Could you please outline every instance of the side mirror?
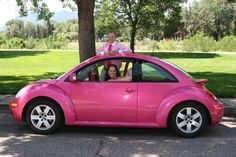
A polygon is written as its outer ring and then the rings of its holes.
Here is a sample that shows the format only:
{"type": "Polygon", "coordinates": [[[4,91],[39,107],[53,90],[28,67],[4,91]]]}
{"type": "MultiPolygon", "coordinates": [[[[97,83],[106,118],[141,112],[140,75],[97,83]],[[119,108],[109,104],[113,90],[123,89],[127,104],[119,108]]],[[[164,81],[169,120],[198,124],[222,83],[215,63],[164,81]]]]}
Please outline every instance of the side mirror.
{"type": "Polygon", "coordinates": [[[77,80],[76,74],[74,72],[73,74],[69,76],[69,81],[72,82],[76,82],[77,80]]]}

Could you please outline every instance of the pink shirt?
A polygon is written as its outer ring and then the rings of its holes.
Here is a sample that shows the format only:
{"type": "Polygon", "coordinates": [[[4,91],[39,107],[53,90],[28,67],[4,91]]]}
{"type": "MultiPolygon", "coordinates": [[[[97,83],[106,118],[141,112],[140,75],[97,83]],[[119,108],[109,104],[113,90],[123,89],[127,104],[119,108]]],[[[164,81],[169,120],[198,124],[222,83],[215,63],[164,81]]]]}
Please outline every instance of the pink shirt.
{"type": "MultiPolygon", "coordinates": [[[[112,51],[117,50],[120,52],[118,53],[132,53],[132,50],[128,47],[121,44],[117,42],[113,42],[115,43],[112,43],[112,51]]],[[[110,43],[106,42],[108,43],[106,43],[101,47],[103,48],[99,48],[101,49],[97,51],[96,55],[104,55],[104,52],[108,51],[108,50],[110,43]]]]}
{"type": "MultiPolygon", "coordinates": [[[[119,50],[117,51],[121,54],[122,53],[132,53],[132,50],[128,47],[121,44],[117,42],[113,42],[115,43],[112,43],[112,48],[111,48],[112,50],[111,51],[119,50]]],[[[108,51],[108,50],[110,43],[107,42],[107,43],[102,46],[102,48],[99,48],[101,49],[97,51],[96,55],[104,55],[104,52],[108,51]]],[[[114,60],[112,61],[111,62],[111,63],[116,65],[119,70],[121,66],[121,61],[119,60],[114,60]]],[[[107,68],[106,66],[105,69],[107,68]]]]}

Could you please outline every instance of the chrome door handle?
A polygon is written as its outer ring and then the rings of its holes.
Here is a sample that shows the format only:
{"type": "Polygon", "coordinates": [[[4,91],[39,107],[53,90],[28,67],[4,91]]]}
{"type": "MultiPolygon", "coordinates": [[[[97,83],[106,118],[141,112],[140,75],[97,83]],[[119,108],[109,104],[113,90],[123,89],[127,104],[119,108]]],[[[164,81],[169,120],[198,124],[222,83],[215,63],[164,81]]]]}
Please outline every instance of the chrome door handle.
{"type": "Polygon", "coordinates": [[[128,93],[131,93],[137,91],[135,89],[131,88],[127,88],[124,90],[128,93]]]}

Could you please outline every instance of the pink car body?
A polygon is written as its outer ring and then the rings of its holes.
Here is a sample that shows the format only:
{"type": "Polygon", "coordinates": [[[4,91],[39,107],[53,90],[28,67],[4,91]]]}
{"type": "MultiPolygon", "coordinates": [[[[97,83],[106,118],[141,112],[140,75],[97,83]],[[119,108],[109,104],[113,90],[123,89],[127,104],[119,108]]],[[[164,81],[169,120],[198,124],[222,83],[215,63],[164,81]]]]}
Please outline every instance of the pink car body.
{"type": "Polygon", "coordinates": [[[204,110],[209,124],[213,125],[217,124],[221,121],[223,114],[223,104],[215,98],[216,97],[204,87],[204,80],[195,81],[177,68],[163,60],[149,56],[136,54],[116,54],[112,55],[96,56],[88,60],[83,62],[79,65],[56,80],[43,80],[31,83],[24,87],[10,103],[10,108],[13,118],[18,121],[26,120],[26,113],[29,106],[32,101],[42,98],[48,99],[58,105],[63,114],[61,116],[63,117],[65,125],[92,126],[111,126],[134,127],[167,128],[168,124],[168,120],[174,108],[184,102],[193,102],[199,104],[204,110]],[[172,74],[177,80],[177,82],[109,82],[101,81],[96,82],[92,81],[80,82],[65,81],[74,73],[85,66],[95,62],[110,58],[127,58],[144,60],[158,65],[162,67],[172,74]]]}

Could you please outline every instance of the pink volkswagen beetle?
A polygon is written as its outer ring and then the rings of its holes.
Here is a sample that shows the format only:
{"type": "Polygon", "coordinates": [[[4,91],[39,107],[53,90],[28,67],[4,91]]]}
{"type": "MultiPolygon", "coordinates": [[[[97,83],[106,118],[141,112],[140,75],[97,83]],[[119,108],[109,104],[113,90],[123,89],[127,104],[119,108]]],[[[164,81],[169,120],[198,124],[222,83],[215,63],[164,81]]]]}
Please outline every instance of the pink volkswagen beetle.
{"type": "Polygon", "coordinates": [[[181,136],[188,137],[198,136],[203,130],[206,125],[213,125],[217,124],[221,121],[223,114],[223,104],[210,92],[204,86],[205,80],[195,80],[185,72],[176,66],[161,59],[149,56],[137,54],[112,54],[114,55],[95,56],[83,62],[75,68],[54,80],[43,80],[31,83],[20,90],[10,103],[10,107],[11,113],[14,119],[20,121],[26,121],[35,132],[42,134],[47,134],[56,130],[61,124],[77,126],[90,126],[133,127],[162,128],[169,127],[181,136]],[[119,71],[122,77],[129,75],[133,81],[104,81],[104,63],[109,60],[119,64],[119,71]]]}

